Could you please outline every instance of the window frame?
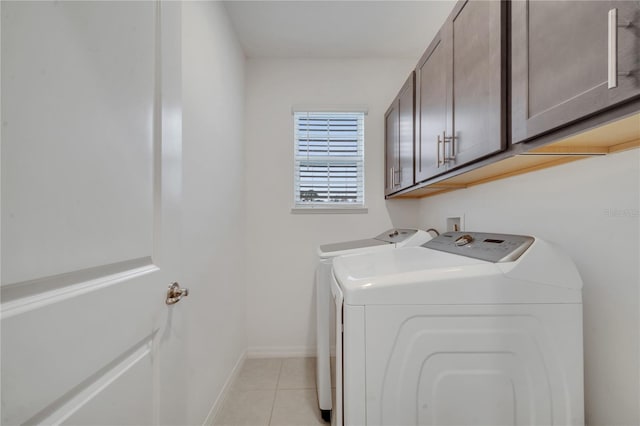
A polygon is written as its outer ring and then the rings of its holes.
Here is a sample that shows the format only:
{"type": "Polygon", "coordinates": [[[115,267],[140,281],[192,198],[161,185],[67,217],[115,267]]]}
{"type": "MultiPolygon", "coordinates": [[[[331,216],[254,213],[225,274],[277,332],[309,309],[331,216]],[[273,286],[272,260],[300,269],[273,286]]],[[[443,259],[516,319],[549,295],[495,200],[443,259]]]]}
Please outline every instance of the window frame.
{"type": "MultiPolygon", "coordinates": [[[[291,212],[296,214],[315,213],[368,213],[365,201],[365,120],[369,110],[365,107],[357,106],[324,107],[304,106],[294,106],[292,110],[293,150],[294,169],[293,174],[293,205],[291,212]],[[356,140],[358,155],[338,156],[334,159],[330,158],[332,154],[322,155],[317,153],[317,158],[309,155],[310,144],[308,137],[306,141],[307,155],[300,155],[300,141],[304,141],[299,136],[299,117],[314,117],[331,120],[333,115],[338,116],[343,115],[359,115],[356,140]],[[328,167],[339,167],[339,163],[356,163],[356,192],[360,197],[359,202],[342,201],[310,201],[302,202],[300,195],[302,186],[301,185],[300,164],[305,161],[309,164],[313,163],[327,167],[327,176],[329,172],[328,167]]],[[[328,147],[330,147],[331,141],[336,141],[327,134],[328,147]]],[[[327,189],[330,189],[330,177],[328,177],[327,189]]]]}

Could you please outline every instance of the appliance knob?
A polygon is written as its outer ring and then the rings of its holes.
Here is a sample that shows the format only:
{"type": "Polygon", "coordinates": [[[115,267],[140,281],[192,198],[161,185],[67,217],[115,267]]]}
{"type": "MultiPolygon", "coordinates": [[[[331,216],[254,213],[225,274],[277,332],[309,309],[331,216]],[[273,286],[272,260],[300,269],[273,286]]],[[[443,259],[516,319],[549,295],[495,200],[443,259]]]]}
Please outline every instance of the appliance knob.
{"type": "Polygon", "coordinates": [[[456,239],[455,242],[456,246],[463,246],[468,244],[472,242],[473,241],[473,237],[471,235],[465,234],[456,239]]]}

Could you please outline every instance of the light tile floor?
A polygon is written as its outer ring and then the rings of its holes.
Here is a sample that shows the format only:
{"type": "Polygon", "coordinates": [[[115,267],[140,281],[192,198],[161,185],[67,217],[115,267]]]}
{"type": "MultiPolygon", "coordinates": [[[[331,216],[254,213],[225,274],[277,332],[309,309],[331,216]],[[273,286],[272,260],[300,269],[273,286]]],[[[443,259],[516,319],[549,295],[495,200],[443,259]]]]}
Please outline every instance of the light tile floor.
{"type": "Polygon", "coordinates": [[[299,426],[328,425],[322,420],[318,407],[315,380],[315,358],[272,358],[268,359],[247,359],[233,384],[225,401],[214,422],[215,426],[299,426]]]}

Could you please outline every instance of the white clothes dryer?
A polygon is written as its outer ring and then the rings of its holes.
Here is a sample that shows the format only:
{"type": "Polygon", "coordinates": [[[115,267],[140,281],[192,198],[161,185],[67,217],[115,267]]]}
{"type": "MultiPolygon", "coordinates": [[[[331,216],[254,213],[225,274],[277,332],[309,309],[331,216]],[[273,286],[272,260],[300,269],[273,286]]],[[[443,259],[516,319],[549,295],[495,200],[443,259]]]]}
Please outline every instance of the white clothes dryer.
{"type": "Polygon", "coordinates": [[[452,232],[438,236],[422,246],[377,253],[346,256],[335,259],[331,292],[336,305],[336,400],[332,420],[332,425],[584,425],[582,307],[582,281],[572,261],[553,245],[534,237],[498,234],[452,232]]]}
{"type": "Polygon", "coordinates": [[[403,247],[420,246],[432,238],[428,232],[416,229],[390,229],[373,238],[323,245],[318,248],[318,254],[320,262],[316,270],[315,278],[317,310],[317,350],[316,381],[319,407],[324,420],[329,422],[332,408],[330,358],[331,332],[333,319],[330,287],[331,283],[331,274],[333,259],[338,256],[350,254],[359,254],[377,252],[403,247]]]}

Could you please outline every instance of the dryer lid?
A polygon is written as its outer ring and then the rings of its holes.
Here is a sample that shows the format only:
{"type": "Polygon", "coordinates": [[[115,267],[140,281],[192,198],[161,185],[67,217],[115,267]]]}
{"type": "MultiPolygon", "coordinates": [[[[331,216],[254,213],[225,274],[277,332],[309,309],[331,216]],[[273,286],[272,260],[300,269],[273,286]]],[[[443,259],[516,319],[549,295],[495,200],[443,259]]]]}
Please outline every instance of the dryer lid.
{"type": "Polygon", "coordinates": [[[570,260],[550,251],[547,246],[540,245],[541,240],[537,240],[517,261],[497,263],[421,247],[402,248],[382,252],[336,258],[333,263],[333,274],[344,295],[344,303],[349,305],[440,304],[462,305],[468,304],[541,303],[581,303],[581,280],[570,260]],[[549,251],[549,256],[530,256],[535,251],[549,251]],[[556,266],[549,257],[556,259],[556,266]]]}

